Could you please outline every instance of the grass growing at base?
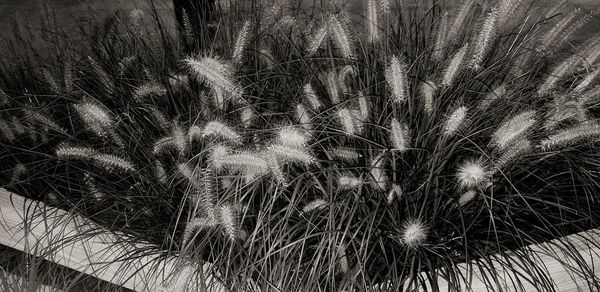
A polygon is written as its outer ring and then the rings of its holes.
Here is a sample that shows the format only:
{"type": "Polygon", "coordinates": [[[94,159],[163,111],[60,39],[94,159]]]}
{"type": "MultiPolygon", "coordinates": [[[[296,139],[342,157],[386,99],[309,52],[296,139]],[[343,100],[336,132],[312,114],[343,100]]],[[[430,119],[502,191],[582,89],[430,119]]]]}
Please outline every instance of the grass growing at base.
{"type": "MultiPolygon", "coordinates": [[[[576,11],[566,16],[555,11],[532,10],[529,1],[505,0],[498,2],[467,0],[453,10],[435,2],[407,10],[383,1],[364,1],[366,18],[350,16],[343,6],[316,4],[309,15],[282,1],[229,7],[211,34],[184,29],[185,40],[174,39],[155,18],[138,26],[139,16],[116,15],[86,31],[90,44],[69,52],[64,39],[56,38],[56,48],[46,57],[39,55],[20,36],[12,44],[1,70],[3,138],[3,184],[12,190],[63,208],[74,209],[111,230],[128,232],[137,240],[150,241],[181,260],[182,269],[167,286],[182,289],[196,278],[194,267],[204,261],[213,262],[214,274],[231,290],[313,291],[411,289],[428,283],[437,289],[436,269],[453,285],[462,288],[468,275],[457,264],[467,262],[468,270],[497,270],[485,256],[508,256],[517,248],[597,227],[598,160],[598,110],[597,67],[600,49],[598,37],[581,44],[559,40],[573,35],[595,12],[576,11]],[[197,43],[198,50],[184,54],[182,42],[197,43]]],[[[514,260],[500,263],[510,271],[524,265],[530,280],[543,291],[554,290],[545,269],[533,266],[534,258],[524,253],[515,253],[514,260]]],[[[502,290],[501,275],[493,272],[487,280],[493,290],[502,290]]],[[[575,259],[571,241],[562,241],[557,248],[575,259]]],[[[593,271],[583,270],[593,280],[593,271]]]]}

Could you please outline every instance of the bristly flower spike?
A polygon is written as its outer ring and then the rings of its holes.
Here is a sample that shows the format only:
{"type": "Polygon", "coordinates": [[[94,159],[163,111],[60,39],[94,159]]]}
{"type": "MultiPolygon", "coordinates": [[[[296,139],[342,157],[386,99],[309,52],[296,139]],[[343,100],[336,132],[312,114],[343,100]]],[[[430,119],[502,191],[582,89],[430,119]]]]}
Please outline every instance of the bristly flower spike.
{"type": "Polygon", "coordinates": [[[410,133],[408,127],[404,124],[400,123],[397,119],[394,118],[391,123],[390,135],[390,139],[392,143],[393,149],[399,152],[404,152],[410,148],[410,133]]]}
{"type": "Polygon", "coordinates": [[[235,62],[233,63],[237,63],[241,62],[244,50],[248,41],[248,37],[251,27],[251,22],[248,20],[246,20],[238,34],[235,44],[232,59],[235,62]]]}
{"type": "Polygon", "coordinates": [[[464,106],[460,106],[449,116],[445,122],[444,127],[444,134],[445,134],[449,136],[453,135],[465,124],[468,108],[464,106]]]}
{"type": "Polygon", "coordinates": [[[384,72],[386,82],[391,90],[392,96],[396,102],[396,103],[401,104],[405,100],[408,95],[408,86],[406,72],[406,67],[404,63],[396,56],[392,56],[388,65],[384,72]]]}
{"type": "Polygon", "coordinates": [[[424,223],[417,219],[413,219],[407,221],[403,224],[400,236],[400,241],[405,245],[410,248],[416,248],[422,245],[426,241],[428,234],[428,228],[424,223]]]}
{"type": "Polygon", "coordinates": [[[495,7],[487,16],[484,21],[477,37],[477,41],[473,43],[474,47],[473,55],[470,63],[470,67],[475,70],[480,70],[485,57],[488,54],[490,47],[494,41],[496,36],[498,11],[495,7]]]}
{"type": "Polygon", "coordinates": [[[444,72],[443,77],[441,83],[442,86],[447,87],[452,86],[457,76],[462,70],[463,65],[469,45],[467,42],[458,52],[457,51],[451,59],[449,64],[444,72]]]}
{"type": "Polygon", "coordinates": [[[505,122],[493,133],[492,138],[492,144],[502,150],[509,146],[512,142],[521,137],[534,125],[536,121],[535,119],[536,111],[526,111],[515,116],[505,122]]]}

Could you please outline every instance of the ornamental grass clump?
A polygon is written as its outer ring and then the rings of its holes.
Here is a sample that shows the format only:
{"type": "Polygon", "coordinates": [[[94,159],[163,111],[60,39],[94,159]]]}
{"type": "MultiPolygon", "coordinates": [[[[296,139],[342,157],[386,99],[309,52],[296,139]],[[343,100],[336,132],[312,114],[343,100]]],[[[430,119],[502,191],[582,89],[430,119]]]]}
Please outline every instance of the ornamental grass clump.
{"type": "MultiPolygon", "coordinates": [[[[599,226],[599,120],[599,40],[567,44],[556,40],[573,36],[594,12],[532,9],[530,1],[508,0],[495,1],[465,0],[453,10],[435,1],[408,10],[387,1],[364,0],[365,18],[356,18],[339,2],[316,4],[310,15],[285,1],[234,4],[217,22],[218,30],[196,31],[183,27],[181,41],[176,39],[155,19],[146,26],[130,26],[126,16],[118,15],[89,31],[90,45],[71,55],[51,54],[44,63],[50,74],[28,74],[37,65],[28,58],[16,58],[0,67],[0,117],[4,150],[1,183],[20,194],[83,214],[110,230],[128,233],[132,241],[152,242],[163,256],[177,257],[183,277],[174,272],[165,287],[186,287],[195,281],[201,284],[208,276],[189,277],[204,263],[212,264],[211,276],[231,290],[332,291],[374,290],[405,291],[438,286],[443,279],[455,290],[468,289],[469,272],[484,270],[492,276],[481,280],[493,289],[520,288],[523,274],[542,291],[556,291],[545,267],[537,266],[534,256],[514,250],[599,226]],[[27,169],[16,176],[15,164],[27,169]],[[64,76],[49,82],[49,75],[64,76]],[[511,259],[491,262],[490,257],[511,259]]],[[[600,280],[578,260],[574,241],[562,238],[555,248],[575,262],[566,268],[586,275],[591,290],[600,290],[600,280]]],[[[19,41],[11,53],[18,56],[26,53],[19,41]]]]}

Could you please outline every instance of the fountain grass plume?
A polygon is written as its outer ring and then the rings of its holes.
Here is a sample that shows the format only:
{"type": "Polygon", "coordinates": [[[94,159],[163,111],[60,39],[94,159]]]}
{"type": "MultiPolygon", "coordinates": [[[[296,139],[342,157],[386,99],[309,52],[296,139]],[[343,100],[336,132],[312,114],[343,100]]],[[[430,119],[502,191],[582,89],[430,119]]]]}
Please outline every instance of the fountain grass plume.
{"type": "Polygon", "coordinates": [[[385,70],[385,79],[390,89],[396,103],[401,104],[407,97],[409,95],[408,90],[406,71],[406,65],[396,56],[392,56],[388,66],[385,70]]]}
{"type": "Polygon", "coordinates": [[[536,122],[535,115],[536,117],[536,111],[527,111],[514,116],[506,121],[493,133],[492,138],[492,144],[499,148],[500,150],[504,150],[508,146],[517,139],[521,139],[526,133],[536,122]]]}

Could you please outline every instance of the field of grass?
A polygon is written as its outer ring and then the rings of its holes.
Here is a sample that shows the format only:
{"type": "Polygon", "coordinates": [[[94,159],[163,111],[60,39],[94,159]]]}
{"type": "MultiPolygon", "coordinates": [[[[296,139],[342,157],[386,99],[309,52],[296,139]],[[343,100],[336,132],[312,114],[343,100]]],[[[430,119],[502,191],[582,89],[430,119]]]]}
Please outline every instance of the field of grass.
{"type": "MultiPolygon", "coordinates": [[[[205,275],[196,268],[206,261],[214,265],[213,275],[231,291],[411,291],[427,284],[437,289],[437,273],[457,287],[467,275],[456,266],[467,261],[470,270],[495,270],[487,256],[507,257],[517,248],[598,227],[600,125],[598,120],[600,37],[576,38],[581,29],[592,24],[598,12],[564,6],[540,8],[525,0],[480,1],[466,0],[457,5],[438,5],[433,1],[420,2],[416,9],[402,9],[386,0],[367,0],[354,3],[362,14],[350,14],[344,5],[316,3],[300,10],[297,1],[247,1],[218,8],[219,22],[199,32],[185,20],[179,36],[151,10],[121,11],[103,20],[90,16],[77,24],[78,36],[30,31],[15,23],[12,36],[3,42],[0,67],[0,159],[0,184],[8,190],[87,217],[111,231],[128,233],[133,240],[154,243],[161,254],[177,257],[180,269],[165,286],[172,291],[184,291],[191,280],[202,283],[205,275]],[[45,43],[43,54],[37,42],[45,43]]],[[[554,291],[544,267],[535,267],[528,254],[519,254],[514,261],[500,262],[508,272],[523,266],[540,291],[554,291]]],[[[502,291],[501,274],[485,279],[494,291],[502,291]]],[[[556,247],[575,259],[572,242],[566,240],[556,247]]],[[[590,281],[590,290],[599,290],[600,281],[590,281]]],[[[593,280],[593,271],[583,270],[593,280]]]]}

